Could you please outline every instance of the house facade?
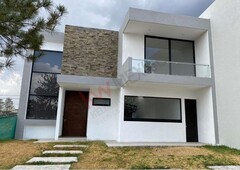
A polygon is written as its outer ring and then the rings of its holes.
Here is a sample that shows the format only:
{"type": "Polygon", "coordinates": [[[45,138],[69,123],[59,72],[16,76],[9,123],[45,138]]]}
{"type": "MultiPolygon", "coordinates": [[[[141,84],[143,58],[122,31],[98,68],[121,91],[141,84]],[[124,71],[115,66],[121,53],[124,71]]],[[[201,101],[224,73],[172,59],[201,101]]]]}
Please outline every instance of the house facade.
{"type": "Polygon", "coordinates": [[[45,34],[46,39],[41,51],[35,51],[35,53],[43,52],[44,56],[33,62],[25,62],[16,134],[16,138],[23,139],[53,139],[57,140],[62,137],[83,137],[90,140],[113,140],[121,142],[199,142],[211,144],[219,143],[216,93],[212,41],[211,24],[209,19],[175,15],[130,8],[119,32],[114,31],[72,26],[65,26],[65,33],[45,34]]]}

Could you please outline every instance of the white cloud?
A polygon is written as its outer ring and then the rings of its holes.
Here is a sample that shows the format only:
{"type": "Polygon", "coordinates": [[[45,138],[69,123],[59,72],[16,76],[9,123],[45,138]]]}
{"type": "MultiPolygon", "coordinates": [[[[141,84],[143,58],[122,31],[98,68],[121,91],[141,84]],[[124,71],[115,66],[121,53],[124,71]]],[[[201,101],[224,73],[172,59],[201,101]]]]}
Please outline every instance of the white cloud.
{"type": "Polygon", "coordinates": [[[7,71],[3,73],[0,73],[0,96],[3,95],[19,95],[20,91],[21,81],[21,73],[19,73],[15,71],[14,71],[10,73],[7,71]]]}
{"type": "Polygon", "coordinates": [[[44,70],[44,72],[61,72],[61,71],[58,65],[51,66],[50,63],[49,63],[38,62],[34,64],[34,71],[40,71],[44,70]]]}
{"type": "Polygon", "coordinates": [[[9,97],[13,100],[15,108],[18,108],[20,92],[21,88],[22,75],[23,65],[23,59],[19,57],[18,58],[14,58],[15,63],[14,68],[13,70],[2,70],[0,73],[0,98],[5,100],[8,96],[9,97]]]}

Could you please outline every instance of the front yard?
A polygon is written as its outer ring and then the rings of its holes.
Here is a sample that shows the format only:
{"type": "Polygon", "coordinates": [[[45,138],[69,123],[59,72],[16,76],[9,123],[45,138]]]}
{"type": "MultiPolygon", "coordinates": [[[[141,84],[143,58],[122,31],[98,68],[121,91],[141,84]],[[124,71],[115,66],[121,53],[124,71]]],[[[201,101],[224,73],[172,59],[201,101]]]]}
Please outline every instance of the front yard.
{"type": "MultiPolygon", "coordinates": [[[[71,168],[76,169],[117,169],[121,168],[128,169],[171,168],[196,169],[205,168],[209,165],[235,165],[240,164],[240,151],[222,146],[216,147],[212,146],[196,147],[133,147],[113,148],[109,148],[102,142],[77,142],[73,144],[86,144],[90,146],[86,149],[85,149],[83,154],[80,155],[78,162],[73,164],[71,168]]],[[[57,143],[48,143],[36,144],[31,141],[21,141],[13,140],[11,141],[4,141],[0,142],[0,169],[8,169],[18,164],[24,164],[28,160],[34,156],[40,156],[43,150],[49,149],[53,149],[53,145],[57,143]]]]}
{"type": "Polygon", "coordinates": [[[9,169],[13,167],[18,164],[23,164],[27,161],[34,156],[42,155],[41,154],[41,152],[46,149],[50,148],[53,146],[50,144],[34,144],[33,141],[24,141],[12,140],[10,141],[0,141],[0,169],[9,169]]]}

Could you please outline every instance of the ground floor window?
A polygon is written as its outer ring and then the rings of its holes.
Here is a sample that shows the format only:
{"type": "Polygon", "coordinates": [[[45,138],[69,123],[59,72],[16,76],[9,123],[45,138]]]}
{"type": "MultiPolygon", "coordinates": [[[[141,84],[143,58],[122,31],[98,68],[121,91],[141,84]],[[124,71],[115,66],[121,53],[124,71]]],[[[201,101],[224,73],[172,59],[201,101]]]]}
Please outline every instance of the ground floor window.
{"type": "Polygon", "coordinates": [[[57,75],[61,73],[62,52],[50,51],[35,51],[35,55],[38,56],[41,52],[41,56],[34,61],[33,64],[31,78],[29,93],[29,96],[27,112],[26,118],[29,119],[41,119],[54,120],[56,119],[57,111],[58,96],[59,88],[57,81],[57,75]]]}
{"type": "Polygon", "coordinates": [[[181,105],[181,99],[175,98],[166,98],[154,97],[134,96],[125,96],[124,99],[124,121],[146,121],[167,122],[182,122],[181,105]]]}

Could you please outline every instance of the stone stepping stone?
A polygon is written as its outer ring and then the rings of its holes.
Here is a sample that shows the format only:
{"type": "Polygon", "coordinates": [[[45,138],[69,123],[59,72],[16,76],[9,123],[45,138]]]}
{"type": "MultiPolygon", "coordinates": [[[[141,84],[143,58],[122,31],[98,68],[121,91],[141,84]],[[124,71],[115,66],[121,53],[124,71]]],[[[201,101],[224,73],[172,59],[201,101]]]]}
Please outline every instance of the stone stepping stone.
{"type": "Polygon", "coordinates": [[[77,157],[34,157],[28,161],[26,162],[28,163],[32,163],[43,162],[58,163],[66,163],[77,162],[77,157]]]}
{"type": "Polygon", "coordinates": [[[240,168],[240,166],[209,166],[208,168],[212,169],[213,170],[239,170],[240,168]]]}
{"type": "Polygon", "coordinates": [[[64,165],[18,165],[12,168],[12,170],[69,170],[71,165],[70,164],[66,164],[64,165]]]}
{"type": "Polygon", "coordinates": [[[86,145],[55,145],[54,148],[69,148],[76,147],[85,148],[89,146],[86,145]]]}
{"type": "Polygon", "coordinates": [[[47,150],[49,151],[44,151],[43,154],[80,154],[84,153],[80,150],[47,150]]]}

